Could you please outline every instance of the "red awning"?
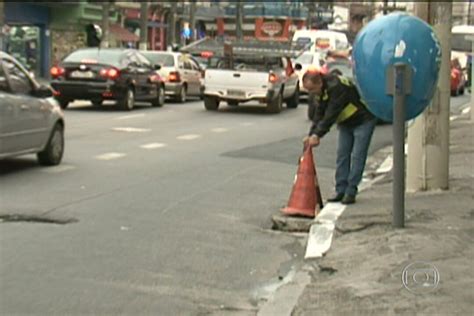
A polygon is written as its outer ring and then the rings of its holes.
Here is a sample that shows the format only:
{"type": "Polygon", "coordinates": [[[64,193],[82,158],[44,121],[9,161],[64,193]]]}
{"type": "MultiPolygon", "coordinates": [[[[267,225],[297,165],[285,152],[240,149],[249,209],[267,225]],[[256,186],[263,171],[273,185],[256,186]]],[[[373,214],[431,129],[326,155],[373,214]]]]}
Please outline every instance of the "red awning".
{"type": "Polygon", "coordinates": [[[111,35],[112,36],[118,40],[119,40],[123,42],[137,42],[139,41],[139,37],[121,26],[117,24],[111,24],[109,27],[109,31],[111,35]]]}

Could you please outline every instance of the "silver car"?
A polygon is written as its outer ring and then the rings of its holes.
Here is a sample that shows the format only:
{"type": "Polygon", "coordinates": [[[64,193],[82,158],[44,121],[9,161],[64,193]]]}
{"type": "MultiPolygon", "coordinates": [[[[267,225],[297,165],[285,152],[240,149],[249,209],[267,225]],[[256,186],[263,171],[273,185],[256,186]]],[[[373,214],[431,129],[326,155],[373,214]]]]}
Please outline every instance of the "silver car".
{"type": "Polygon", "coordinates": [[[161,67],[158,72],[165,82],[165,94],[174,98],[179,102],[185,102],[188,96],[196,96],[201,97],[203,92],[203,86],[202,82],[203,74],[203,69],[200,67],[198,62],[190,55],[177,52],[149,51],[140,51],[153,65],[160,65],[161,67]]]}
{"type": "Polygon", "coordinates": [[[41,85],[27,72],[25,68],[12,57],[0,51],[0,159],[27,154],[36,153],[39,163],[43,165],[56,165],[60,163],[64,152],[64,117],[62,111],[56,101],[52,98],[53,91],[49,86],[41,85]]]}

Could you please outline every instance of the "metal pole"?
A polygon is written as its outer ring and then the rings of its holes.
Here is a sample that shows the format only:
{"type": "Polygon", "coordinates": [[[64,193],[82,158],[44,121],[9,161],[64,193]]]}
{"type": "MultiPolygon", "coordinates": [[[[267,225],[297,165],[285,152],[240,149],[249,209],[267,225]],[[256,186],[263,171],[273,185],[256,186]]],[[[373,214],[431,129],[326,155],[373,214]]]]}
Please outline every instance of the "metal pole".
{"type": "Polygon", "coordinates": [[[243,7],[242,2],[243,1],[239,0],[236,3],[236,36],[238,40],[242,40],[243,36],[242,26],[243,22],[243,7]]]}
{"type": "Polygon", "coordinates": [[[145,0],[144,2],[141,2],[140,19],[140,36],[139,49],[142,50],[147,50],[148,34],[148,4],[145,0]]]}
{"type": "Polygon", "coordinates": [[[405,82],[405,73],[407,65],[405,64],[394,64],[394,95],[393,118],[393,219],[392,224],[394,228],[404,228],[405,208],[405,151],[404,147],[405,143],[405,82]]]}
{"type": "Polygon", "coordinates": [[[197,37],[196,34],[196,20],[195,16],[196,12],[196,0],[192,0],[190,10],[190,20],[189,18],[190,23],[189,27],[191,30],[191,41],[195,41],[197,37]]]}
{"type": "Polygon", "coordinates": [[[3,51],[6,49],[5,44],[6,38],[7,36],[8,35],[3,33],[5,24],[4,6],[4,2],[2,1],[0,1],[0,50],[3,51]]]}
{"type": "Polygon", "coordinates": [[[168,45],[173,46],[176,44],[176,18],[177,6],[177,2],[175,1],[173,1],[171,5],[170,17],[169,26],[169,36],[168,45]]]}
{"type": "Polygon", "coordinates": [[[107,49],[110,45],[109,44],[109,18],[110,2],[108,1],[104,1],[103,3],[102,24],[102,33],[101,46],[107,49]]]}

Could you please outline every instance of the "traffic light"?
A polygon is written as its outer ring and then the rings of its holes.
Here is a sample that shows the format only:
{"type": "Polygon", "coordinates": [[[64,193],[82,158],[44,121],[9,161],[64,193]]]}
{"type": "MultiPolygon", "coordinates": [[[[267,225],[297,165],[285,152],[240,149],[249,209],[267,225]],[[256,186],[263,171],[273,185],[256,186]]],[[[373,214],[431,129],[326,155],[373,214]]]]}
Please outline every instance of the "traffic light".
{"type": "Polygon", "coordinates": [[[87,40],[87,46],[90,47],[99,47],[102,39],[102,30],[100,26],[91,23],[86,26],[87,40]]]}

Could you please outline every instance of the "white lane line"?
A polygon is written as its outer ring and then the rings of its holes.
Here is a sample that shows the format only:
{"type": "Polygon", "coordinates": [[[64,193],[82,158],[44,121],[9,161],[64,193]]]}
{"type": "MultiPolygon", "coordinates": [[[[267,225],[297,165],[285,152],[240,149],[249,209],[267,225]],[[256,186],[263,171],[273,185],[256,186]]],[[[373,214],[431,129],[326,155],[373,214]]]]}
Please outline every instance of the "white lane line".
{"type": "Polygon", "coordinates": [[[129,127],[116,127],[111,129],[114,131],[123,132],[133,132],[140,133],[149,132],[152,130],[150,129],[141,128],[129,127]]]}
{"type": "Polygon", "coordinates": [[[142,113],[143,114],[135,114],[123,116],[117,117],[116,120],[123,120],[130,119],[134,118],[143,117],[146,115],[142,113]]]}
{"type": "Polygon", "coordinates": [[[224,128],[215,128],[211,129],[212,132],[217,133],[223,133],[229,131],[228,129],[224,128]]]}
{"type": "MultiPolygon", "coordinates": [[[[342,214],[346,208],[346,205],[339,203],[327,203],[314,220],[314,222],[311,226],[308,238],[305,256],[305,259],[316,258],[320,258],[329,250],[332,243],[333,233],[337,220],[342,214]]],[[[385,177],[382,175],[377,177],[376,177],[368,182],[364,183],[360,186],[360,191],[368,189],[376,182],[385,177]]]]}
{"type": "Polygon", "coordinates": [[[390,155],[386,157],[386,158],[376,171],[377,174],[386,173],[392,170],[393,164],[393,159],[392,155],[390,155]]]}
{"type": "Polygon", "coordinates": [[[42,172],[53,174],[59,173],[67,171],[76,169],[78,167],[71,165],[63,164],[58,166],[46,168],[41,169],[41,173],[42,172]]]}
{"type": "Polygon", "coordinates": [[[127,155],[123,153],[109,152],[111,153],[107,153],[96,156],[95,158],[99,160],[109,160],[121,158],[127,155]]]}
{"type": "Polygon", "coordinates": [[[146,149],[155,149],[165,147],[167,146],[167,144],[161,143],[148,143],[150,144],[145,144],[140,146],[141,148],[146,149]]]}
{"type": "Polygon", "coordinates": [[[466,114],[470,112],[471,111],[471,107],[467,107],[463,109],[462,112],[464,114],[466,114]]]}
{"type": "Polygon", "coordinates": [[[457,116],[450,116],[450,121],[453,121],[457,119],[459,117],[457,116]]]}
{"type": "Polygon", "coordinates": [[[255,124],[256,123],[248,122],[244,122],[239,125],[244,126],[251,126],[255,124]]]}
{"type": "Polygon", "coordinates": [[[305,255],[305,259],[312,258],[318,258],[323,256],[323,254],[327,252],[331,246],[335,225],[332,221],[320,224],[311,226],[310,231],[308,238],[308,242],[305,255]]]}
{"type": "Polygon", "coordinates": [[[201,137],[201,135],[195,134],[189,134],[185,135],[182,135],[177,137],[178,140],[193,140],[201,137]]]}

